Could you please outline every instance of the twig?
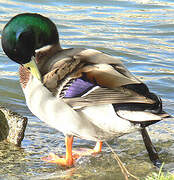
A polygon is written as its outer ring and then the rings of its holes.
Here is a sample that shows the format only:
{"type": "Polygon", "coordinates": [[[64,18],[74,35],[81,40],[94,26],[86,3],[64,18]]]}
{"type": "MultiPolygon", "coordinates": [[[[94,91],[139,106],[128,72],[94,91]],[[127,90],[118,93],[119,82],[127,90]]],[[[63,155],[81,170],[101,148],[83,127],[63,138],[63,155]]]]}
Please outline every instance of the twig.
{"type": "Polygon", "coordinates": [[[128,180],[129,177],[131,177],[135,179],[135,180],[139,180],[139,179],[128,171],[118,156],[114,151],[110,145],[105,141],[105,143],[109,148],[113,154],[115,159],[117,162],[124,176],[125,180],[128,180]]]}

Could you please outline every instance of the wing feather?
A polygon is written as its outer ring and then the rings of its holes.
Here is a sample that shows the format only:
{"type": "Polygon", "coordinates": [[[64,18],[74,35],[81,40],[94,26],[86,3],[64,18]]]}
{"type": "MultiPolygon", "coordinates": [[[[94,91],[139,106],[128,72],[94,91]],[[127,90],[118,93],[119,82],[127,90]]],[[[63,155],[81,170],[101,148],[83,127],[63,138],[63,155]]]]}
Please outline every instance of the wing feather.
{"type": "MultiPolygon", "coordinates": [[[[64,100],[65,102],[74,108],[78,107],[82,108],[82,107],[102,104],[106,104],[131,103],[137,103],[152,104],[156,101],[143,95],[146,93],[138,93],[137,88],[141,87],[137,85],[144,84],[131,74],[124,66],[120,59],[106,54],[99,51],[89,49],[85,50],[83,49],[78,51],[76,50],[73,54],[73,48],[69,51],[67,50],[63,52],[63,58],[60,58],[58,55],[54,56],[59,58],[54,60],[55,63],[52,63],[52,67],[48,67],[50,71],[43,76],[43,80],[44,84],[50,91],[55,92],[55,90],[59,91],[63,90],[65,86],[71,90],[72,94],[77,95],[79,91],[78,86],[72,85],[74,86],[66,86],[71,80],[75,80],[80,78],[85,81],[94,85],[87,93],[84,87],[84,94],[80,89],[81,95],[76,97],[65,97],[64,100]],[[125,88],[130,85],[134,85],[135,88],[125,88]]],[[[147,91],[149,94],[148,88],[143,91],[147,91]]],[[[57,93],[61,95],[61,92],[57,93]]]]}
{"type": "Polygon", "coordinates": [[[121,87],[116,89],[116,90],[109,89],[107,88],[97,87],[92,91],[91,89],[91,92],[84,95],[85,96],[80,97],[68,98],[64,98],[64,101],[68,104],[75,109],[80,108],[82,108],[86,106],[90,106],[103,104],[107,104],[134,103],[140,103],[149,104],[153,104],[154,102],[153,100],[144,96],[140,95],[137,93],[131,90],[121,87]]]}

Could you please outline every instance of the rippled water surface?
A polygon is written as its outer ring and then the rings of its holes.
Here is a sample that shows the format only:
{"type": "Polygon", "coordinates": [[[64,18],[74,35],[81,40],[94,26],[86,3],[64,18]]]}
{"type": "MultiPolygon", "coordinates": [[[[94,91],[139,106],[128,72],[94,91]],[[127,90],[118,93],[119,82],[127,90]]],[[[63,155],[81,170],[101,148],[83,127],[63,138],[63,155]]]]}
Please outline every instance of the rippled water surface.
{"type": "MultiPolygon", "coordinates": [[[[108,1],[94,0],[89,2],[89,0],[64,0],[60,1],[52,0],[18,0],[14,1],[10,0],[0,0],[0,31],[10,18],[19,13],[26,12],[37,12],[49,17],[55,22],[59,30],[61,43],[63,47],[77,47],[94,48],[121,58],[129,70],[148,85],[151,90],[156,93],[162,98],[165,110],[172,115],[174,115],[174,49],[174,2],[170,0],[106,0],[108,1]]],[[[30,113],[25,104],[25,100],[18,81],[18,65],[9,60],[0,48],[0,103],[13,110],[29,118],[29,122],[21,148],[19,148],[9,145],[0,144],[0,179],[92,179],[96,180],[103,179],[123,179],[121,172],[112,154],[106,145],[104,145],[103,152],[97,156],[81,158],[73,169],[63,169],[53,164],[48,164],[40,160],[42,156],[47,155],[50,151],[62,154],[65,152],[64,139],[63,135],[55,130],[50,128],[30,113]]],[[[110,143],[115,152],[117,152],[120,157],[130,171],[141,179],[157,169],[152,164],[149,159],[141,138],[138,133],[134,133],[115,140],[110,143]]],[[[149,132],[162,160],[165,162],[165,170],[174,172],[174,120],[168,120],[156,124],[149,128],[149,132]]],[[[81,146],[93,148],[94,142],[76,139],[74,144],[77,147],[81,146]]]]}

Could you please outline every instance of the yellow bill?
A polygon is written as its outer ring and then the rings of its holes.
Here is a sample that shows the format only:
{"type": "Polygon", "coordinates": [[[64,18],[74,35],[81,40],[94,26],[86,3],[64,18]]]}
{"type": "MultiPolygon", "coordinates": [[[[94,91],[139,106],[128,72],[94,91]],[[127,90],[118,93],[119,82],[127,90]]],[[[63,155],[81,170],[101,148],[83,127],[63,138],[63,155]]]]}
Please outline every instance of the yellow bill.
{"type": "Polygon", "coordinates": [[[33,76],[37,78],[37,79],[41,81],[41,75],[38,68],[36,63],[33,57],[32,59],[29,63],[23,64],[25,68],[26,68],[31,72],[33,76]]]}

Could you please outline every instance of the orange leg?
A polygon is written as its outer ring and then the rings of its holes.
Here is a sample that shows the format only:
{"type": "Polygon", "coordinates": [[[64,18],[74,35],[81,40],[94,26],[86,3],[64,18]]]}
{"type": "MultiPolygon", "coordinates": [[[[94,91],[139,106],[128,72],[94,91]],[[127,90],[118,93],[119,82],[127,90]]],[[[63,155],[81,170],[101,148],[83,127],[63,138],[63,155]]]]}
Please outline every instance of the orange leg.
{"type": "Polygon", "coordinates": [[[101,152],[102,148],[102,144],[104,143],[101,142],[97,142],[96,145],[93,150],[94,150],[95,153],[97,153],[101,152]]]}
{"type": "Polygon", "coordinates": [[[60,157],[54,154],[55,153],[50,153],[48,157],[44,157],[41,159],[50,163],[54,163],[58,164],[62,166],[70,167],[74,165],[75,160],[82,156],[90,155],[99,153],[100,151],[101,153],[102,146],[102,142],[97,142],[95,147],[93,148],[95,149],[89,149],[81,148],[72,152],[72,146],[73,140],[73,136],[67,136],[65,137],[66,151],[66,156],[64,157],[60,157]]]}
{"type": "Polygon", "coordinates": [[[86,156],[96,154],[101,152],[102,146],[102,142],[97,142],[95,147],[92,149],[84,148],[80,148],[76,150],[73,150],[73,154],[74,154],[79,157],[82,156],[86,156]]]}
{"type": "Polygon", "coordinates": [[[54,163],[58,164],[62,166],[66,166],[70,167],[73,166],[74,162],[73,156],[72,154],[72,150],[73,136],[67,136],[65,137],[66,151],[66,156],[64,157],[60,157],[54,154],[55,153],[49,153],[51,154],[47,157],[43,157],[42,160],[52,163],[54,163]]]}

